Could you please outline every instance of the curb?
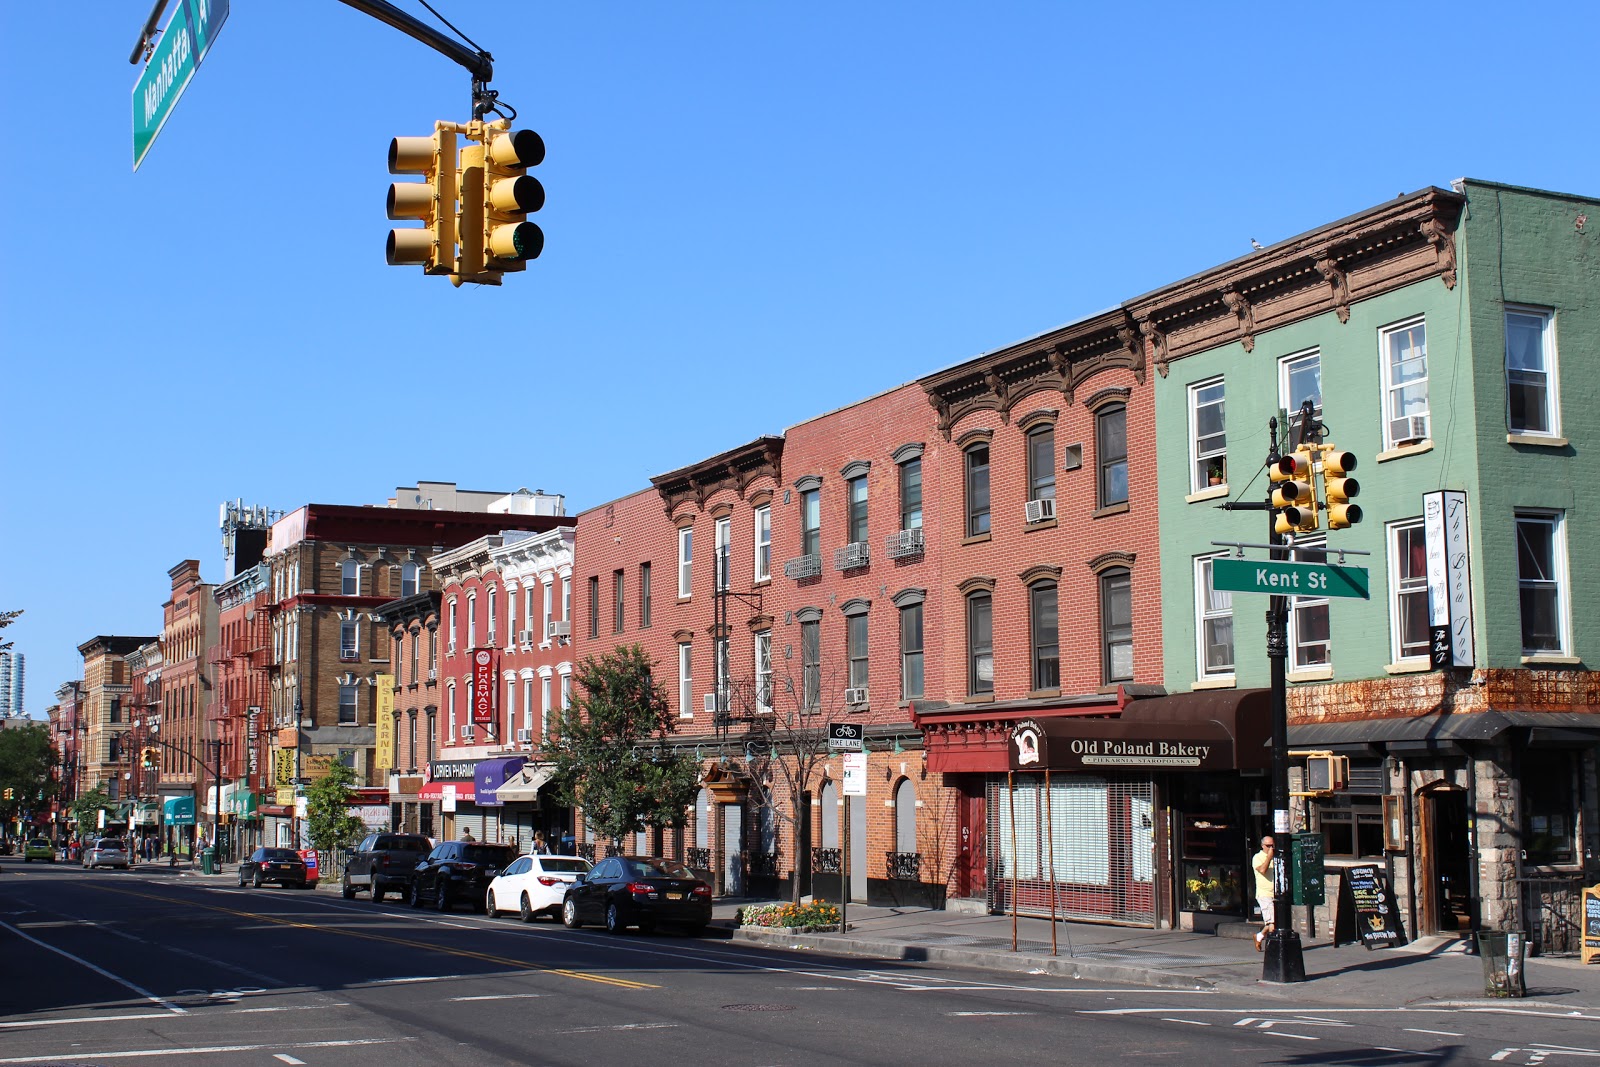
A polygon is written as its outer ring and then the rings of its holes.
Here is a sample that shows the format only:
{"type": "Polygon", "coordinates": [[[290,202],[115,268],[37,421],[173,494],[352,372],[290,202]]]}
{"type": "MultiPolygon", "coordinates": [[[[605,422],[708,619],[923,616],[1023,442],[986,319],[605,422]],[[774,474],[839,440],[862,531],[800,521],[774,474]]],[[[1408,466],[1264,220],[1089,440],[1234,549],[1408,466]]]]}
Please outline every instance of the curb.
{"type": "Polygon", "coordinates": [[[1107,963],[1068,957],[1046,957],[960,948],[909,944],[834,935],[786,934],[742,927],[734,931],[734,940],[773,947],[832,951],[842,954],[918,962],[942,963],[1015,973],[1048,974],[1057,977],[1130,983],[1146,987],[1189,990],[1216,990],[1233,984],[1202,976],[1150,969],[1132,965],[1107,963]]]}

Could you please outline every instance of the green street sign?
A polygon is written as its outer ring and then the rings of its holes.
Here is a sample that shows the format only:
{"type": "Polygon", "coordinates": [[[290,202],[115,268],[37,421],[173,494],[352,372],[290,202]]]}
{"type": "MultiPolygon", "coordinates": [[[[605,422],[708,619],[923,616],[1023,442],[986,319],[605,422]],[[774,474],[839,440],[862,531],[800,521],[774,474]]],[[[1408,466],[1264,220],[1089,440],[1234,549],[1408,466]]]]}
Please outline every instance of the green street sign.
{"type": "Polygon", "coordinates": [[[1367,568],[1303,563],[1217,558],[1212,563],[1213,587],[1218,590],[1298,596],[1354,598],[1369,599],[1369,576],[1367,568]]]}
{"type": "Polygon", "coordinates": [[[137,170],[216,37],[229,12],[229,0],[179,0],[179,4],[160,35],[159,41],[132,91],[133,147],[133,169],[137,170]]]}

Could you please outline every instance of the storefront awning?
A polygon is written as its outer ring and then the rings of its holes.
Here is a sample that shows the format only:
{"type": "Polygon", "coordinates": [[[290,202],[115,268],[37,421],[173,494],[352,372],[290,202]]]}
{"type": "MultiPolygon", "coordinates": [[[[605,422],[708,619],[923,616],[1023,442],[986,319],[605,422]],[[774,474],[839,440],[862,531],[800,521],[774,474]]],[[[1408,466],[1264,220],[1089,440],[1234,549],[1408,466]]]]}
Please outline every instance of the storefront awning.
{"type": "Polygon", "coordinates": [[[525,763],[516,774],[506,780],[495,792],[502,803],[523,802],[537,802],[539,790],[547,784],[553,775],[555,769],[547,764],[525,763]]]}
{"type": "Polygon", "coordinates": [[[520,770],[527,761],[526,756],[517,756],[491,758],[478,762],[474,770],[475,802],[480,806],[501,806],[504,802],[498,794],[498,789],[520,770]]]}
{"type": "Polygon", "coordinates": [[[426,783],[418,792],[418,798],[422,800],[438,800],[443,798],[446,789],[450,789],[457,800],[468,802],[473,802],[475,798],[474,781],[434,781],[426,783]]]}
{"type": "Polygon", "coordinates": [[[1012,725],[1008,769],[1020,771],[1054,770],[1083,773],[1262,770],[1270,764],[1271,702],[1270,690],[1258,689],[1190,693],[1130,701],[1117,717],[1041,717],[1022,720],[1012,725]]]}
{"type": "Polygon", "coordinates": [[[1583,739],[1590,742],[1600,738],[1600,714],[1573,712],[1490,711],[1436,714],[1398,718],[1352,720],[1289,725],[1288,742],[1293,748],[1330,748],[1366,746],[1449,747],[1458,742],[1481,742],[1493,740],[1509,729],[1529,728],[1531,740],[1547,741],[1583,739]]]}
{"type": "Polygon", "coordinates": [[[163,823],[169,826],[192,826],[195,822],[195,811],[194,798],[190,796],[168,797],[163,804],[163,823]]]}

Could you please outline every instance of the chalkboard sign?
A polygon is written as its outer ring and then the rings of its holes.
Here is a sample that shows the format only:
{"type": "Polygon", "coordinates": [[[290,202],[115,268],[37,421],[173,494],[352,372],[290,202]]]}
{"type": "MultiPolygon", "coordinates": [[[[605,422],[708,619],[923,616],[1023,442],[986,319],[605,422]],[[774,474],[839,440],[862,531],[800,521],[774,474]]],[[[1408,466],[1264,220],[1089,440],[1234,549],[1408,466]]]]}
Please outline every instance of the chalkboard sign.
{"type": "Polygon", "coordinates": [[[1582,963],[1587,964],[1600,960],[1600,885],[1583,889],[1582,963]]]}
{"type": "Polygon", "coordinates": [[[1344,868],[1341,873],[1339,906],[1334,935],[1335,945],[1359,941],[1369,950],[1403,945],[1407,941],[1397,903],[1384,877],[1383,871],[1376,864],[1344,868]]]}

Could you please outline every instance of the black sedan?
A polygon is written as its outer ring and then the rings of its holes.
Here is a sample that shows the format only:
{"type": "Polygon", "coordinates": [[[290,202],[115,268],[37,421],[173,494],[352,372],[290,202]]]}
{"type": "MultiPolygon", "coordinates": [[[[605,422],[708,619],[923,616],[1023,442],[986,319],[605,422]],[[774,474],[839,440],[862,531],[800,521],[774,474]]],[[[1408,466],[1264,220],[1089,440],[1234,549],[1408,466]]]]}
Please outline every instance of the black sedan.
{"type": "Polygon", "coordinates": [[[290,848],[257,848],[239,867],[238,884],[243,888],[247,883],[259,888],[270,881],[285,887],[293,886],[304,889],[308,886],[306,865],[299,853],[290,848]]]}
{"type": "Polygon", "coordinates": [[[458,902],[470,902],[478,912],[485,911],[488,886],[500,872],[517,858],[517,850],[509,845],[461,841],[447,841],[439,844],[414,867],[409,884],[408,901],[413,908],[429,902],[440,911],[448,911],[458,902]]]}
{"type": "Polygon", "coordinates": [[[578,928],[586,922],[601,922],[609,932],[620,933],[632,925],[647,933],[660,924],[677,924],[697,935],[710,922],[712,911],[712,888],[677,861],[663,858],[621,856],[603,860],[565,892],[561,916],[567,928],[578,928]]]}

